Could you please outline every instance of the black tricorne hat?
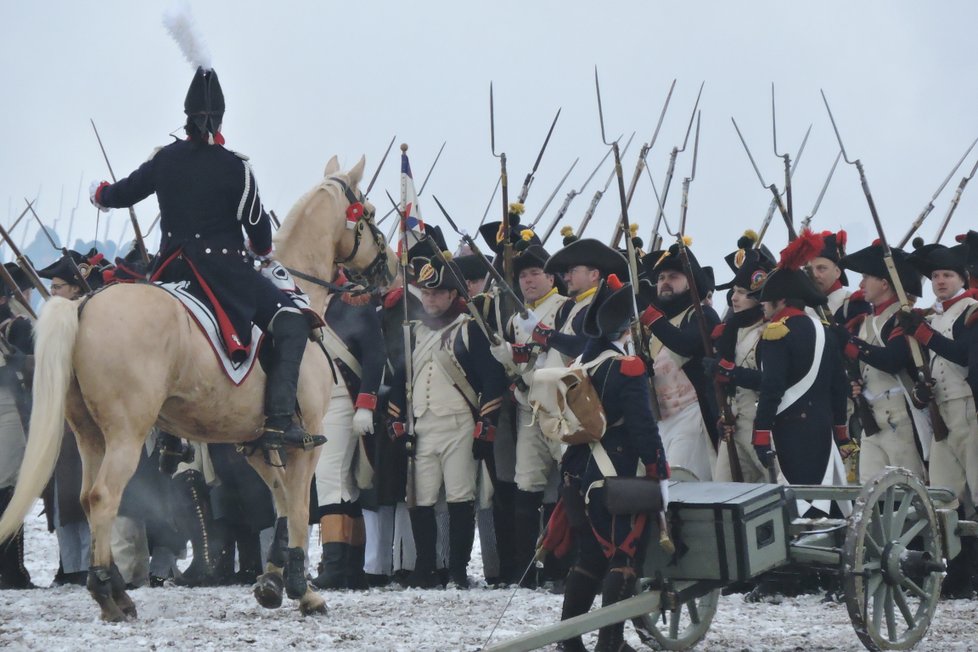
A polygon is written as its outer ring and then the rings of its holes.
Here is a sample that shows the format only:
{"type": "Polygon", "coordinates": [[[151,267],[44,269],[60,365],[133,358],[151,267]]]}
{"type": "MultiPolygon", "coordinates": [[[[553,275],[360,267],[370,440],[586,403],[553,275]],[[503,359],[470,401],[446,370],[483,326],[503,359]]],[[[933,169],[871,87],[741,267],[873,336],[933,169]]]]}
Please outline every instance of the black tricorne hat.
{"type": "Polygon", "coordinates": [[[216,71],[208,70],[198,67],[195,73],[185,98],[184,111],[188,118],[188,123],[192,123],[202,135],[218,133],[222,124],[225,107],[224,97],[216,71]]]}
{"type": "Polygon", "coordinates": [[[626,260],[620,253],[598,240],[590,238],[584,238],[575,241],[564,247],[549,258],[544,269],[547,273],[556,274],[562,274],[566,272],[572,267],[582,265],[598,269],[603,277],[613,273],[623,278],[628,276],[628,265],[626,260]]]}
{"type": "MultiPolygon", "coordinates": [[[[847,255],[840,262],[840,267],[858,273],[892,281],[884,260],[884,252],[882,247],[877,241],[869,246],[847,255]]],[[[922,297],[922,289],[921,276],[909,261],[909,255],[900,248],[890,248],[899,279],[906,293],[918,297],[922,297]]]]}
{"type": "Polygon", "coordinates": [[[410,261],[417,257],[431,258],[437,256],[438,251],[443,253],[448,251],[446,241],[440,227],[433,225],[426,224],[424,228],[424,236],[408,248],[408,260],[410,261]]]}
{"type": "MultiPolygon", "coordinates": [[[[498,255],[502,253],[502,248],[507,238],[507,234],[502,233],[502,221],[494,221],[486,223],[479,227],[479,231],[485,241],[492,251],[498,255]]],[[[508,238],[510,243],[515,244],[524,238],[526,229],[521,226],[521,217],[523,209],[521,204],[511,203],[509,217],[509,231],[508,238]]],[[[531,236],[526,239],[531,243],[540,244],[540,240],[530,230],[531,236]]]]}
{"type": "Polygon", "coordinates": [[[968,254],[965,248],[955,247],[951,248],[938,243],[926,244],[919,238],[915,238],[913,242],[915,249],[908,257],[909,263],[922,275],[929,279],[935,270],[949,270],[958,273],[967,284],[968,278],[968,254]]]}
{"type": "MultiPolygon", "coordinates": [[[[27,274],[14,262],[8,262],[3,265],[14,281],[18,289],[22,292],[32,288],[33,286],[27,274]]],[[[14,293],[13,287],[12,289],[6,281],[2,285],[2,290],[3,296],[11,297],[14,293]]]]}
{"type": "Polygon", "coordinates": [[[622,284],[614,275],[606,279],[602,279],[592,301],[586,311],[582,329],[585,335],[596,338],[603,337],[611,341],[617,340],[629,327],[633,314],[633,291],[630,283],[622,284]]]}
{"type": "MultiPolygon", "coordinates": [[[[642,264],[646,271],[646,275],[654,285],[659,274],[664,271],[675,271],[686,275],[678,243],[673,243],[667,250],[659,250],[651,252],[641,259],[642,264]]],[[[689,246],[692,242],[688,237],[685,241],[685,248],[689,258],[689,262],[693,275],[693,279],[687,279],[695,284],[699,295],[703,297],[714,288],[714,284],[700,265],[689,246]]]]}
{"type": "Polygon", "coordinates": [[[92,289],[102,286],[102,277],[100,268],[106,265],[102,257],[94,248],[88,254],[82,254],[73,250],[68,250],[67,256],[63,256],[47,267],[36,271],[39,277],[49,279],[60,278],[73,285],[83,287],[83,282],[73,270],[76,265],[82,275],[92,289]],[[69,260],[68,255],[75,264],[74,267],[69,260]]]}
{"type": "Polygon", "coordinates": [[[551,256],[540,244],[531,244],[513,256],[513,268],[514,274],[518,276],[520,272],[526,269],[537,267],[544,269],[551,256]]]}
{"type": "Polygon", "coordinates": [[[456,256],[451,260],[458,266],[463,278],[468,281],[483,280],[489,272],[488,268],[480,257],[474,254],[469,255],[456,256]]]}
{"type": "MultiPolygon", "coordinates": [[[[847,243],[847,233],[843,230],[839,230],[838,232],[822,231],[823,247],[816,257],[826,258],[838,265],[840,261],[846,254],[845,248],[847,243]]],[[[843,269],[839,280],[842,285],[848,285],[849,283],[843,269]]]]}

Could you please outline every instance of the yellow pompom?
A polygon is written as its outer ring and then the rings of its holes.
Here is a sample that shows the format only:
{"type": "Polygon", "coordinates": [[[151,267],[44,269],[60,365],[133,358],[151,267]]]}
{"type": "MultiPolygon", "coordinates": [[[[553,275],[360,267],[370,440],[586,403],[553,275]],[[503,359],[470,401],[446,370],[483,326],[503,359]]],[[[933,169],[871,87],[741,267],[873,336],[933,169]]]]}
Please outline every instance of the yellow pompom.
{"type": "Polygon", "coordinates": [[[569,237],[567,236],[573,235],[573,228],[568,225],[563,227],[560,231],[560,234],[564,237],[569,237]]]}
{"type": "Polygon", "coordinates": [[[756,243],[759,237],[755,230],[748,229],[744,232],[743,236],[749,239],[756,243]]]}
{"type": "Polygon", "coordinates": [[[525,208],[523,204],[518,202],[512,202],[509,206],[509,212],[513,214],[520,215],[524,213],[525,208]]]}
{"type": "Polygon", "coordinates": [[[638,232],[639,225],[636,223],[632,223],[629,227],[629,231],[632,237],[636,236],[638,232]]]}
{"type": "Polygon", "coordinates": [[[443,258],[447,261],[448,260],[452,260],[453,256],[451,252],[447,250],[443,250],[442,253],[443,258]]]}
{"type": "Polygon", "coordinates": [[[523,240],[528,241],[532,239],[535,233],[530,229],[525,229],[520,232],[520,235],[523,240]]]}
{"type": "Polygon", "coordinates": [[[688,247],[692,245],[693,241],[693,239],[689,236],[684,235],[683,238],[683,242],[684,246],[688,247]]]}

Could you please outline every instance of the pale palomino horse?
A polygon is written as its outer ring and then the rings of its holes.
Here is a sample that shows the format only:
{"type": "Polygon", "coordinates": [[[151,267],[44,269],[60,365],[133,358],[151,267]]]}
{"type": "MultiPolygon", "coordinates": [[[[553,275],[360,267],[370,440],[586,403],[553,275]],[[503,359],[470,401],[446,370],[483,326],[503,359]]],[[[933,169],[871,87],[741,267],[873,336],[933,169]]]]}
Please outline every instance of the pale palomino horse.
{"type": "MultiPolygon", "coordinates": [[[[36,325],[34,399],[27,447],[13,499],[0,521],[0,542],[16,532],[53,470],[60,447],[65,416],[74,432],[82,459],[81,503],[92,529],[92,566],[87,583],[104,620],[115,621],[136,617],[136,610],[111,560],[111,532],[122,494],[135,469],[148,432],[155,423],[167,432],[200,442],[233,443],[255,440],[262,430],[265,375],[258,365],[237,388],[224,374],[205,337],[181,304],[171,295],[147,284],[116,284],[108,287],[83,304],[54,297],[46,304],[36,325]]],[[[383,284],[393,278],[395,259],[372,220],[372,207],[348,229],[348,207],[362,197],[356,189],[363,175],[364,159],[344,175],[334,156],[326,166],[324,179],[298,201],[275,236],[277,259],[285,266],[319,279],[332,280],[335,262],[366,273],[372,283],[383,284]]],[[[287,516],[289,557],[307,546],[310,484],[319,454],[317,450],[288,450],[284,468],[269,466],[258,452],[247,458],[271,489],[278,517],[287,516]]],[[[331,369],[322,349],[310,341],[301,366],[298,398],[302,423],[307,432],[320,434],[333,382],[331,369]]],[[[297,598],[303,614],[326,613],[325,600],[305,585],[305,568],[289,568],[280,555],[270,560],[254,591],[262,606],[279,606],[283,583],[290,598],[297,598]]],[[[309,296],[312,309],[323,314],[327,289],[296,279],[309,296]]]]}

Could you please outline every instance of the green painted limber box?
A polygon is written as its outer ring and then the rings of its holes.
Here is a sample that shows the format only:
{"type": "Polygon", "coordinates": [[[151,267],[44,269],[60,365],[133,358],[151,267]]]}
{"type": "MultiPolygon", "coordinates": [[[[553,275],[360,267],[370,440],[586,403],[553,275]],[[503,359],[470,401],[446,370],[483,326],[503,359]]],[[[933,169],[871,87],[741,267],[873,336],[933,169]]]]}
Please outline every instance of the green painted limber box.
{"type": "Polygon", "coordinates": [[[660,547],[658,520],[650,519],[653,524],[644,565],[644,576],[688,580],[712,580],[724,583],[749,579],[787,562],[789,553],[788,526],[794,516],[794,499],[787,487],[771,484],[699,482],[671,482],[669,489],[669,527],[677,550],[675,555],[669,555],[660,547]]]}

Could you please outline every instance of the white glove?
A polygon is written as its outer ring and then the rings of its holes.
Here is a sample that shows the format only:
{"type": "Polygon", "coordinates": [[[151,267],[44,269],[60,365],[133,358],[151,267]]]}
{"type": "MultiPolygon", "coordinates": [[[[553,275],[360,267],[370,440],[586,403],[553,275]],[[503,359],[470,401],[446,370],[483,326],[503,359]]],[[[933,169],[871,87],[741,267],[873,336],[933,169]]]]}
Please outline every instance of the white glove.
{"type": "Polygon", "coordinates": [[[524,319],[518,312],[514,317],[514,322],[525,332],[532,332],[541,320],[532,310],[527,309],[527,315],[524,319]]]}
{"type": "Polygon", "coordinates": [[[109,185],[106,181],[92,181],[89,188],[90,198],[90,202],[102,212],[108,212],[110,209],[100,204],[96,200],[96,195],[100,187],[104,185],[109,185]]]}
{"type": "Polygon", "coordinates": [[[513,364],[513,356],[512,345],[504,340],[495,345],[490,345],[490,352],[497,361],[504,366],[508,366],[513,364]]]}
{"type": "Polygon", "coordinates": [[[368,433],[372,434],[374,431],[374,419],[372,410],[365,408],[357,408],[353,420],[352,428],[355,435],[362,436],[368,433]]]}

